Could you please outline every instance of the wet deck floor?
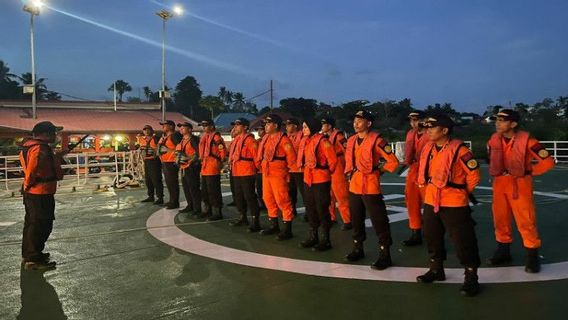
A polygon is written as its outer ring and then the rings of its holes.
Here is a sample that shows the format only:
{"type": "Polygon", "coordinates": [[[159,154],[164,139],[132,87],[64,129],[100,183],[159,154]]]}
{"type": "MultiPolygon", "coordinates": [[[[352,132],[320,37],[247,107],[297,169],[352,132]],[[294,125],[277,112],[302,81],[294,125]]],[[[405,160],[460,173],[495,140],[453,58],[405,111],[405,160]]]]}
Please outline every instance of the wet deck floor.
{"type": "MultiPolygon", "coordinates": [[[[562,288],[568,286],[568,280],[540,281],[519,283],[483,284],[481,296],[473,298],[463,298],[458,294],[459,284],[422,285],[414,283],[329,278],[239,265],[203,257],[173,248],[152,236],[145,227],[148,219],[159,207],[138,203],[144,196],[144,190],[139,189],[98,192],[86,187],[73,193],[65,189],[58,195],[55,228],[47,247],[59,265],[56,270],[44,273],[20,270],[20,244],[23,215],[21,198],[0,197],[0,319],[239,319],[322,319],[377,318],[425,319],[458,317],[464,319],[494,318],[531,319],[565,319],[566,301],[562,288]]],[[[332,232],[333,250],[319,254],[300,249],[297,245],[306,235],[307,225],[299,220],[294,223],[294,240],[281,242],[227,226],[227,221],[211,223],[198,223],[178,217],[178,228],[202,240],[246,251],[303,260],[342,263],[341,258],[350,248],[350,233],[335,227],[332,232]]],[[[560,169],[536,180],[536,190],[562,196],[537,195],[539,223],[543,244],[543,264],[568,261],[568,243],[565,236],[568,225],[567,185],[568,171],[560,169]]],[[[406,249],[398,244],[408,235],[405,221],[392,223],[394,241],[393,258],[396,266],[423,267],[427,265],[426,247],[406,249]]],[[[482,260],[494,249],[488,190],[480,190],[475,192],[483,203],[474,209],[482,260]]],[[[370,230],[366,244],[367,258],[360,264],[368,266],[376,257],[374,236],[370,230]]],[[[513,249],[514,265],[523,265],[524,254],[517,234],[513,249]]],[[[402,194],[402,186],[385,186],[385,194],[402,194]]],[[[450,245],[447,267],[459,267],[450,245]]],[[[403,206],[402,199],[396,198],[386,203],[394,207],[403,206]]],[[[384,181],[393,183],[404,182],[399,178],[386,176],[384,181]]],[[[233,207],[224,210],[228,217],[236,216],[233,207]]],[[[552,273],[544,266],[542,274],[552,273]]]]}

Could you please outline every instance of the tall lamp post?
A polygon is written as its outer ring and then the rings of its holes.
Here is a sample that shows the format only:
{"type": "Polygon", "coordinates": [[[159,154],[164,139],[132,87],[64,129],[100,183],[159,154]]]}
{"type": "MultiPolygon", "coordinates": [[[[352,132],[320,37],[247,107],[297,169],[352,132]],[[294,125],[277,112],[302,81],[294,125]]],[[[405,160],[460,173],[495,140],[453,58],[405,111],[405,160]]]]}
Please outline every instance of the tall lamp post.
{"type": "Polygon", "coordinates": [[[160,98],[162,114],[162,121],[166,120],[165,114],[166,110],[166,98],[170,98],[170,93],[166,91],[165,84],[166,67],[165,62],[166,33],[166,22],[170,19],[177,15],[183,14],[183,9],[180,5],[176,5],[171,12],[165,9],[160,10],[155,14],[162,19],[163,24],[162,29],[162,87],[159,94],[160,98]]]}
{"type": "Polygon", "coordinates": [[[31,58],[31,84],[26,84],[24,87],[24,93],[32,93],[32,113],[33,119],[37,119],[37,104],[36,81],[35,62],[34,39],[34,16],[38,16],[40,14],[40,10],[44,4],[39,0],[33,0],[29,1],[24,5],[23,10],[30,13],[30,36],[31,58]]]}

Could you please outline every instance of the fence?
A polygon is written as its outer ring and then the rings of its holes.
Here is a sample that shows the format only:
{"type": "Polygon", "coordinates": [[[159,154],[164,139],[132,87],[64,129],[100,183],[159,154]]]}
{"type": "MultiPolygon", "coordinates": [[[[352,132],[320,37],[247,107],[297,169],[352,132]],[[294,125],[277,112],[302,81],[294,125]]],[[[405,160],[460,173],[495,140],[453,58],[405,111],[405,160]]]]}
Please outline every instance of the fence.
{"type": "MultiPolygon", "coordinates": [[[[87,185],[91,179],[106,176],[114,177],[113,183],[119,183],[122,175],[129,175],[133,180],[143,180],[144,172],[143,160],[138,151],[127,151],[125,152],[91,153],[69,154],[64,157],[65,164],[62,167],[65,174],[63,180],[69,180],[74,179],[76,186],[87,185]]],[[[0,158],[0,181],[6,190],[14,190],[18,188],[23,178],[23,173],[18,156],[4,156],[0,158]]]]}
{"type": "MultiPolygon", "coordinates": [[[[127,151],[123,152],[93,153],[69,154],[64,157],[66,163],[62,167],[65,173],[64,180],[76,179],[75,186],[87,185],[91,179],[103,176],[113,176],[115,183],[119,183],[122,175],[129,175],[132,180],[142,180],[144,176],[144,168],[143,161],[139,151],[127,151]]],[[[0,181],[6,190],[17,190],[23,179],[23,173],[18,156],[2,156],[0,159],[0,181]]],[[[568,163],[568,141],[541,141],[540,143],[546,148],[556,160],[557,163],[568,163]]],[[[402,161],[404,156],[404,142],[392,142],[391,146],[398,158],[402,161]]],[[[464,141],[469,148],[473,147],[471,141],[464,141]]]]}

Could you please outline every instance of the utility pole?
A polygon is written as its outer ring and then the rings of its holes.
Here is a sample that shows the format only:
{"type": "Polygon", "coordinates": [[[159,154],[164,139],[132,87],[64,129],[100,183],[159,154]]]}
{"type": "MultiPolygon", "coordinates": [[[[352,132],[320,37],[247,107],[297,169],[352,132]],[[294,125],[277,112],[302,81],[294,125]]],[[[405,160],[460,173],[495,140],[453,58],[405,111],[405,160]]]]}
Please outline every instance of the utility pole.
{"type": "Polygon", "coordinates": [[[270,108],[272,111],[273,107],[273,97],[274,99],[273,90],[273,80],[270,80],[270,108]]]}
{"type": "Polygon", "coordinates": [[[113,98],[114,110],[116,113],[117,109],[117,96],[116,85],[116,81],[114,81],[113,84],[113,98]]]}

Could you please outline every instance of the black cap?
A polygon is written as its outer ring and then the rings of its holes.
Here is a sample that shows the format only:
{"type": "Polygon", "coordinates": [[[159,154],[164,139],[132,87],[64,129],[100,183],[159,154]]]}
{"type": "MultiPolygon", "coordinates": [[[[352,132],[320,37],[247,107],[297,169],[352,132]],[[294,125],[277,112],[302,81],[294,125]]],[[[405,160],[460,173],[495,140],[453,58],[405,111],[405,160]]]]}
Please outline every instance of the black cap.
{"type": "Polygon", "coordinates": [[[450,129],[454,127],[455,125],[454,121],[448,116],[445,114],[438,114],[427,117],[424,123],[424,126],[428,128],[439,127],[449,128],[450,129]]]}
{"type": "Polygon", "coordinates": [[[415,110],[411,112],[410,112],[408,116],[408,118],[411,118],[420,119],[424,118],[425,114],[423,111],[419,110],[415,110]]]}
{"type": "Polygon", "coordinates": [[[360,118],[365,119],[369,121],[374,121],[374,117],[373,114],[368,111],[364,110],[361,110],[356,113],[355,112],[354,118],[360,118]]]}
{"type": "Polygon", "coordinates": [[[324,117],[321,119],[321,123],[324,124],[329,124],[333,127],[335,127],[336,123],[335,119],[331,117],[324,117]]]}
{"type": "Polygon", "coordinates": [[[148,129],[153,130],[153,127],[152,126],[147,124],[147,126],[146,124],[143,128],[143,130],[148,129]]]}
{"type": "Polygon", "coordinates": [[[261,130],[265,130],[265,127],[263,123],[259,124],[255,129],[257,131],[261,130]]]}
{"type": "Polygon", "coordinates": [[[276,125],[281,126],[283,121],[281,117],[276,114],[269,114],[264,120],[264,122],[273,123],[278,124],[276,125]]]}
{"type": "Polygon", "coordinates": [[[321,128],[321,121],[319,121],[316,119],[307,119],[309,120],[305,120],[304,122],[308,127],[310,130],[310,135],[312,135],[319,132],[321,128]]]}
{"type": "Polygon", "coordinates": [[[214,123],[212,119],[205,119],[200,122],[200,126],[204,127],[209,126],[214,126],[214,123]]]}
{"type": "Polygon", "coordinates": [[[164,120],[166,121],[162,121],[161,120],[160,125],[170,125],[174,127],[176,126],[175,122],[171,120],[164,120]]]}
{"type": "Polygon", "coordinates": [[[247,128],[250,124],[250,121],[247,119],[243,118],[239,118],[232,122],[231,123],[232,126],[239,125],[247,126],[247,128]]]}
{"type": "Polygon", "coordinates": [[[33,128],[32,131],[34,134],[49,133],[53,133],[59,131],[63,129],[63,127],[59,127],[55,126],[52,122],[48,121],[38,122],[33,128]]]}
{"type": "Polygon", "coordinates": [[[298,119],[296,118],[288,118],[290,119],[286,120],[286,125],[291,124],[298,126],[300,125],[300,123],[298,119]]]}
{"type": "Polygon", "coordinates": [[[508,121],[519,122],[520,118],[520,114],[516,111],[511,109],[504,109],[500,111],[497,114],[492,117],[491,117],[494,121],[498,118],[502,118],[503,120],[508,121]]]}
{"type": "Polygon", "coordinates": [[[184,122],[179,123],[178,122],[177,127],[183,127],[181,126],[187,127],[191,129],[193,129],[193,125],[190,123],[186,121],[184,122]]]}

